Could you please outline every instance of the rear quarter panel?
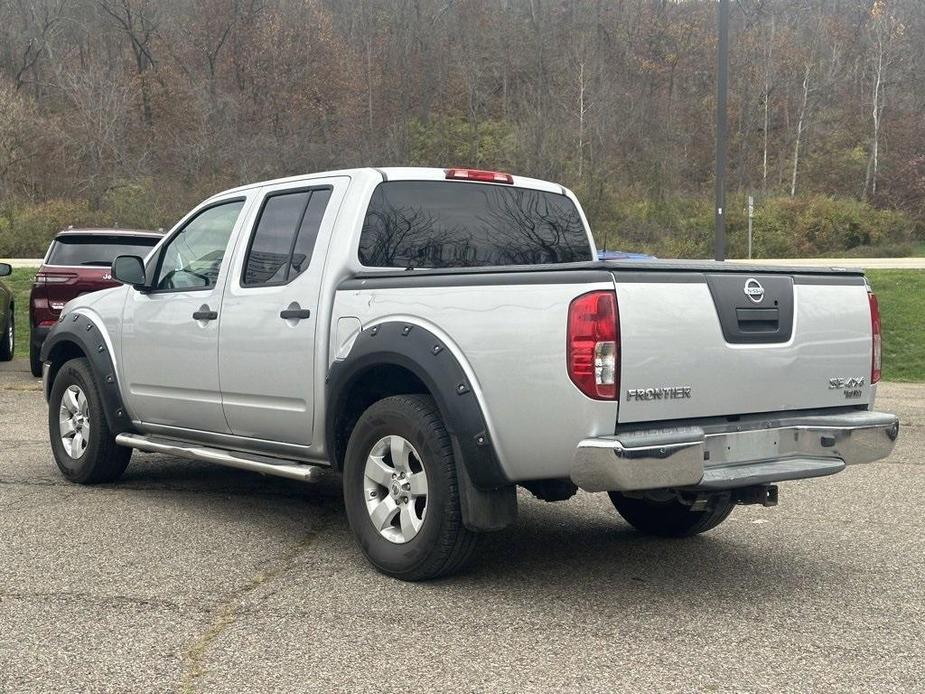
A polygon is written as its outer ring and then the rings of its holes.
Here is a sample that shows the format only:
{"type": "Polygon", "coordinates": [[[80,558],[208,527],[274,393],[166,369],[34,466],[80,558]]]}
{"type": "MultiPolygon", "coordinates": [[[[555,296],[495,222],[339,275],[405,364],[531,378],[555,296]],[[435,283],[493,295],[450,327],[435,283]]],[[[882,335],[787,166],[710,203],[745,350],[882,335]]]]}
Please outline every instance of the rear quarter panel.
{"type": "MultiPolygon", "coordinates": [[[[534,284],[500,284],[487,282],[483,285],[376,288],[337,291],[332,324],[337,324],[340,318],[356,318],[364,328],[380,322],[399,320],[424,327],[442,338],[467,372],[480,401],[502,468],[513,481],[567,476],[577,442],[586,437],[613,434],[617,411],[617,402],[592,400],[583,395],[569,379],[566,368],[566,333],[568,305],[578,295],[598,289],[613,289],[613,282],[534,284]]],[[[336,343],[348,337],[333,330],[330,354],[343,353],[343,345],[336,343]]]]}

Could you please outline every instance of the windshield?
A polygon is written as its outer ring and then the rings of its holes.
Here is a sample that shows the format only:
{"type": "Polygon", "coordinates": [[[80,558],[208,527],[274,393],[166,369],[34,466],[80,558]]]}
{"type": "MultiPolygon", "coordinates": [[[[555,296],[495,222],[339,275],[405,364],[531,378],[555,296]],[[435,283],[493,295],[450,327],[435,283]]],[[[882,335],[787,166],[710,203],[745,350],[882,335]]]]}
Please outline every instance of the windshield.
{"type": "Polygon", "coordinates": [[[437,181],[395,181],[381,183],[374,192],[364,221],[359,248],[359,260],[367,267],[427,268],[546,264],[592,260],[591,247],[583,222],[575,206],[569,198],[561,194],[511,186],[437,181]]]}
{"type": "Polygon", "coordinates": [[[70,235],[54,239],[47,261],[47,265],[74,266],[110,266],[115,258],[120,255],[135,255],[144,257],[153,246],[160,240],[156,237],[136,237],[116,235],[109,236],[95,234],[93,235],[70,235]]]}

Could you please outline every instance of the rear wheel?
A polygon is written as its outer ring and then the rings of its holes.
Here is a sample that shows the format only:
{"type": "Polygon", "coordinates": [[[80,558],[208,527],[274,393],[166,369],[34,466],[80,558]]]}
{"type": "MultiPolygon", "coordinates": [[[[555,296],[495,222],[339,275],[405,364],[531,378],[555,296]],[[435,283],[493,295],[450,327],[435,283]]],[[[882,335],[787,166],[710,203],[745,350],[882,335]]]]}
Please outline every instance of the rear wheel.
{"type": "Polygon", "coordinates": [[[119,478],[127,466],[133,450],[117,445],[107,423],[96,384],[88,360],[81,358],[68,361],[61,368],[54,382],[49,399],[49,429],[51,446],[57,465],[64,476],[73,482],[88,484],[114,481],[119,478]]]}
{"type": "Polygon", "coordinates": [[[628,497],[618,492],[610,492],[609,496],[618,513],[636,529],[644,533],[664,537],[687,537],[702,533],[714,528],[726,519],[734,509],[734,503],[728,495],[713,497],[703,510],[691,510],[692,506],[684,503],[676,497],[664,501],[647,498],[628,497]]]}
{"type": "Polygon", "coordinates": [[[474,553],[477,535],[463,526],[454,456],[450,440],[434,401],[427,395],[400,395],[383,399],[369,407],[360,417],[351,435],[346,454],[343,479],[346,510],[351,529],[365,556],[379,571],[402,580],[413,581],[425,580],[459,571],[474,553]]]}
{"type": "Polygon", "coordinates": [[[3,336],[2,342],[0,342],[0,361],[9,361],[13,358],[15,349],[15,320],[13,306],[8,306],[8,317],[5,334],[3,336]]]}

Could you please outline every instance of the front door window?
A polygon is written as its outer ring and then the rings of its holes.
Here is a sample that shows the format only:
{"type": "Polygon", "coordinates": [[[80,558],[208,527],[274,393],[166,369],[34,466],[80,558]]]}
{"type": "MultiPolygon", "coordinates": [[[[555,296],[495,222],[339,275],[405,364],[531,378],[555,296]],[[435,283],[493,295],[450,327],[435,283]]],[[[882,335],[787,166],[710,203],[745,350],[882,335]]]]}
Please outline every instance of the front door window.
{"type": "Polygon", "coordinates": [[[163,290],[187,290],[208,289],[215,286],[232,230],[244,204],[243,199],[208,208],[199,214],[168,242],[162,254],[154,289],[163,290]]]}

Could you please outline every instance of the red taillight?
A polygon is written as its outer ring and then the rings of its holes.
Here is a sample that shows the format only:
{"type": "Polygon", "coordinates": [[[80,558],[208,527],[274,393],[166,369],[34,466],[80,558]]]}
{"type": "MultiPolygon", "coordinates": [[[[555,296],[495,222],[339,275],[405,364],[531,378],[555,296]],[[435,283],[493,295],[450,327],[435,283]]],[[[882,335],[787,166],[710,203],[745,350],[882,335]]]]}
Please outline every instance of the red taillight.
{"type": "Polygon", "coordinates": [[[872,292],[868,293],[869,298],[872,332],[872,353],[871,376],[870,380],[871,384],[877,383],[881,378],[882,354],[882,339],[881,322],[878,301],[876,295],[872,292]]]}
{"type": "Polygon", "coordinates": [[[570,378],[586,396],[596,399],[615,399],[619,384],[620,354],[617,299],[614,291],[596,291],[578,297],[571,302],[568,315],[567,342],[567,365],[570,378]]]}
{"type": "Polygon", "coordinates": [[[446,179],[467,180],[497,183],[513,184],[513,178],[510,174],[490,171],[461,168],[451,168],[446,171],[446,179]]]}

